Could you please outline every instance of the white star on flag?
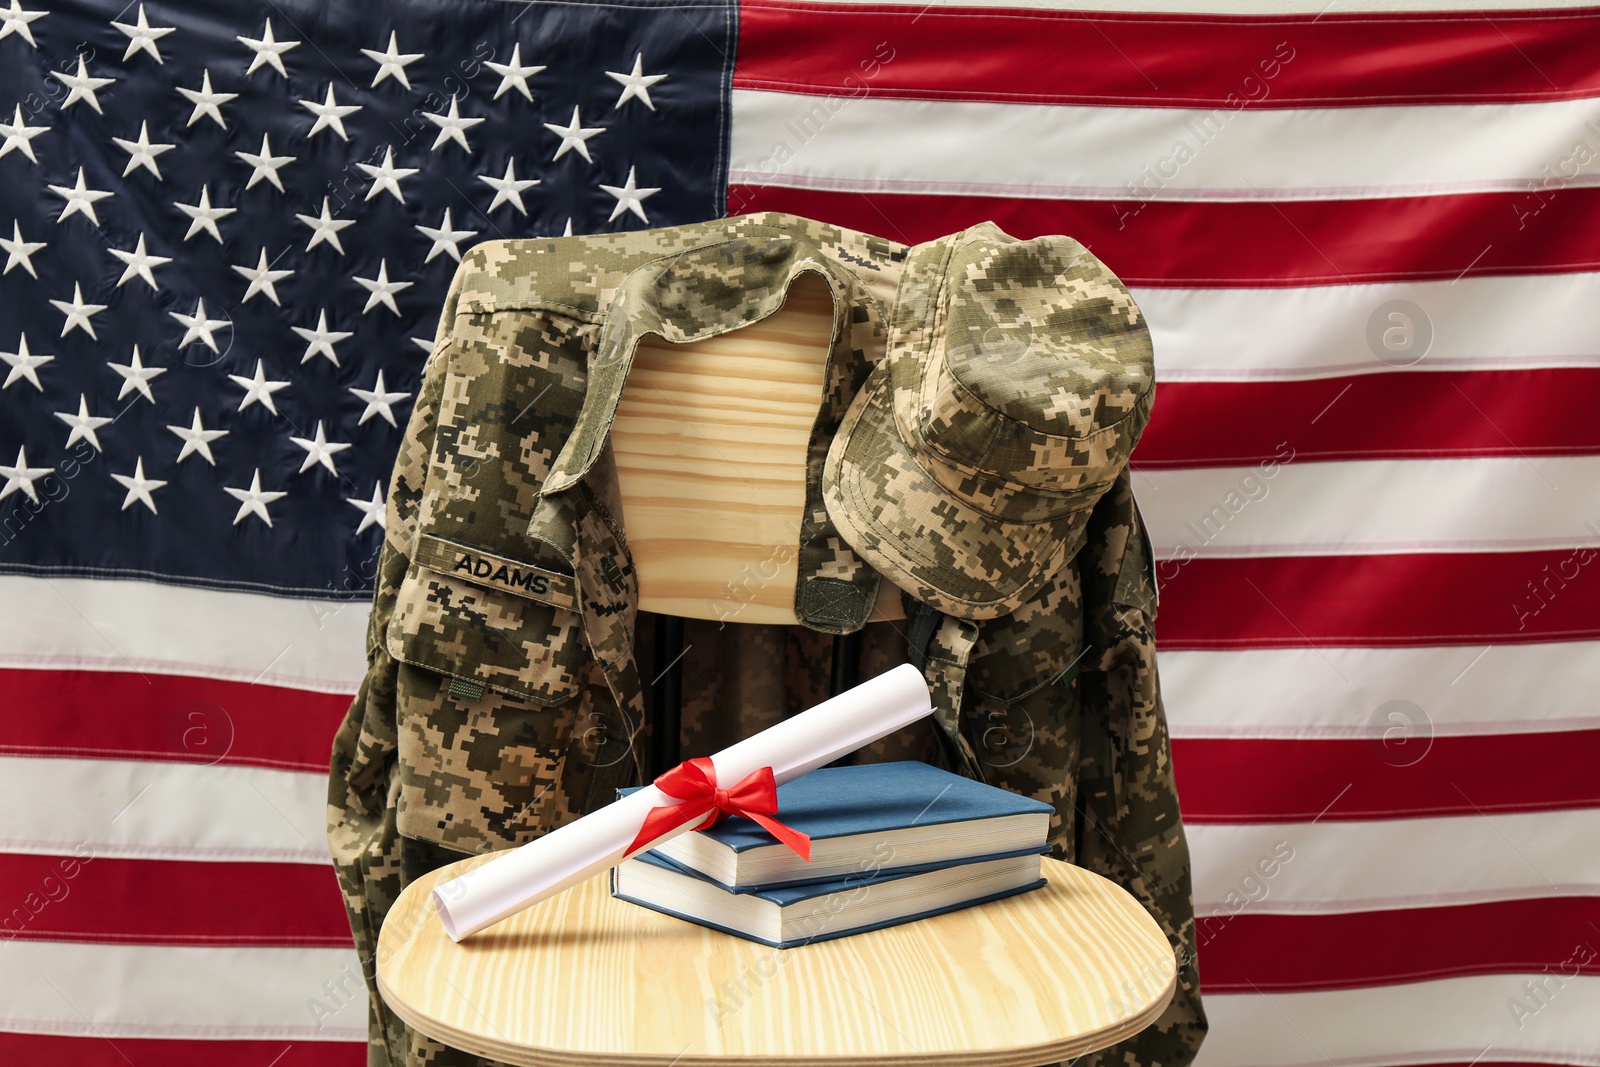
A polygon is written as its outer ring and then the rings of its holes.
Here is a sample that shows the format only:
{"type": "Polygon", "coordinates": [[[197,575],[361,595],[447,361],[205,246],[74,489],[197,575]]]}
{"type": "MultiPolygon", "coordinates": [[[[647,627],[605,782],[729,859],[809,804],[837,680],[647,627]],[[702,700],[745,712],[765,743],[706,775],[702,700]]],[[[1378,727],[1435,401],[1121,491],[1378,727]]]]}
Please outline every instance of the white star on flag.
{"type": "Polygon", "coordinates": [[[119,288],[136,276],[146,282],[152,290],[160,291],[152,273],[152,268],[171,262],[171,257],[154,256],[146,252],[146,236],[141,232],[135,248],[131,253],[108,247],[109,253],[125,264],[125,269],[116,284],[119,288]]]}
{"type": "Polygon", "coordinates": [[[415,61],[424,58],[424,53],[406,54],[399,53],[397,47],[396,33],[391,31],[387,49],[383,51],[368,49],[361,49],[362,53],[373,61],[379,64],[379,68],[369,88],[375,88],[388,77],[392,76],[408,90],[412,88],[404,69],[415,61]]]}
{"type": "Polygon", "coordinates": [[[511,61],[505,65],[486,60],[484,65],[503,77],[492,99],[497,100],[510,89],[515,88],[531,102],[533,98],[532,93],[527,83],[527,78],[545,70],[547,66],[541,65],[522,66],[520,55],[520,42],[514,45],[511,61]]]}
{"type": "Polygon", "coordinates": [[[173,205],[190,217],[191,223],[183,239],[187,241],[203,230],[207,232],[220,244],[223,240],[217,224],[218,220],[236,212],[236,207],[211,207],[208,186],[203,185],[199,200],[194,206],[177,202],[173,205]]]}
{"type": "Polygon", "coordinates": [[[567,151],[574,149],[587,161],[593,162],[587,144],[589,139],[604,131],[603,127],[586,128],[582,126],[578,107],[574,106],[571,121],[567,126],[551,123],[544,123],[545,128],[561,136],[562,140],[551,161],[559,160],[567,151]]]}
{"type": "Polygon", "coordinates": [[[220,351],[213,336],[217,329],[231,328],[231,321],[224,319],[209,319],[206,315],[203,298],[198,298],[194,313],[188,316],[175,311],[167,313],[186,328],[178,347],[182,349],[187,347],[196,340],[200,340],[215,353],[220,351]]]}
{"type": "Polygon", "coordinates": [[[4,144],[0,146],[0,159],[15,149],[21,151],[36,165],[38,161],[31,144],[32,139],[49,130],[49,126],[31,126],[27,125],[19,102],[14,109],[14,116],[11,123],[0,123],[0,132],[5,138],[4,144]]]}
{"type": "Polygon", "coordinates": [[[446,207],[440,225],[437,229],[417,224],[415,228],[429,238],[433,243],[423,263],[429,263],[442,252],[448,253],[456,262],[460,262],[461,254],[458,246],[461,241],[480,232],[475,230],[456,230],[452,228],[451,210],[446,207]]]}
{"type": "Polygon", "coordinates": [[[75,282],[73,298],[69,301],[51,299],[50,303],[65,315],[66,319],[60,336],[64,337],[75,328],[82,328],[91,338],[98,339],[90,320],[95,315],[105,310],[108,305],[89,304],[83,300],[79,283],[75,282]]]}
{"type": "Polygon", "coordinates": [[[9,8],[0,12],[0,40],[15,33],[36,50],[38,46],[29,27],[32,22],[45,16],[48,12],[42,11],[28,11],[20,7],[19,0],[11,0],[9,8]]]}
{"type": "Polygon", "coordinates": [[[392,147],[386,146],[383,164],[377,166],[363,163],[356,165],[375,180],[365,199],[369,201],[383,191],[388,190],[400,203],[404,204],[405,200],[399,186],[399,181],[418,172],[418,168],[398,168],[394,166],[392,147]]]}
{"type": "Polygon", "coordinates": [[[12,466],[0,465],[0,475],[6,478],[5,486],[0,489],[0,499],[4,499],[19,490],[26,494],[35,504],[39,503],[39,496],[32,483],[53,472],[55,468],[51,467],[34,468],[27,465],[24,447],[19,447],[17,458],[12,466]]]}
{"type": "Polygon", "coordinates": [[[10,368],[4,383],[0,385],[0,389],[8,388],[19,379],[25,379],[42,393],[43,389],[36,369],[56,359],[53,355],[30,353],[25,333],[20,336],[17,350],[13,352],[0,352],[0,360],[4,360],[10,368]]]}
{"type": "Polygon", "coordinates": [[[464,118],[460,116],[456,97],[452,96],[448,113],[444,114],[423,112],[424,117],[441,128],[429,151],[436,151],[447,141],[456,141],[467,153],[472,152],[465,131],[485,121],[484,117],[464,118]]]}
{"type": "Polygon", "coordinates": [[[0,249],[7,253],[7,261],[3,273],[7,274],[15,267],[20,265],[31,275],[37,279],[37,273],[31,261],[31,255],[48,246],[46,242],[27,242],[21,233],[19,221],[13,220],[13,235],[10,240],[0,236],[0,249]]]}
{"type": "Polygon", "coordinates": [[[252,188],[264,178],[281,192],[286,190],[277,171],[297,158],[291,155],[278,156],[272,153],[268,135],[263,133],[261,147],[259,153],[236,151],[235,155],[254,169],[245,186],[246,190],[252,188]]]}
{"type": "Polygon", "coordinates": [[[401,314],[394,299],[395,294],[412,286],[413,282],[390,281],[387,274],[386,258],[380,261],[380,270],[376,278],[370,279],[357,276],[353,279],[370,293],[363,309],[364,315],[381,303],[386,306],[396,315],[401,314]]]}
{"type": "Polygon", "coordinates": [[[143,469],[142,456],[136,459],[135,473],[131,476],[112,473],[111,477],[127,490],[125,497],[120,510],[126,510],[136,501],[143,503],[153,514],[158,513],[151,493],[169,484],[166,480],[146,479],[143,469]]]}
{"type": "Polygon", "coordinates": [[[57,219],[58,223],[62,222],[71,215],[81,213],[98,229],[100,223],[93,205],[98,201],[113,196],[110,191],[87,189],[85,179],[84,168],[79,165],[75,185],[71,187],[52,185],[47,186],[51,191],[64,198],[66,202],[57,219]]]}
{"type": "Polygon", "coordinates": [[[668,77],[664,74],[646,75],[642,73],[643,64],[642,52],[637,54],[631,71],[626,73],[607,71],[606,75],[624,87],[613,109],[620,109],[629,99],[638,99],[650,109],[655,110],[653,102],[648,89],[668,77]]]}
{"type": "Polygon", "coordinates": [[[251,38],[240,35],[235,38],[251,49],[254,54],[246,73],[248,77],[264,64],[274,68],[281,77],[288,78],[282,55],[303,43],[299,41],[276,41],[271,21],[267,18],[261,38],[251,38]]]}
{"type": "Polygon", "coordinates": [[[288,493],[281,491],[265,491],[261,490],[259,467],[254,472],[249,490],[231,487],[224,487],[226,492],[241,502],[239,509],[233,521],[233,525],[238,525],[246,516],[254,514],[271,527],[272,521],[267,509],[268,505],[284,497],[288,493]]]}
{"type": "Polygon", "coordinates": [[[154,404],[154,397],[149,383],[155,378],[167,372],[167,367],[143,367],[139,346],[134,344],[129,364],[108,362],[108,366],[123,379],[116,400],[121,401],[131,392],[137,391],[147,400],[154,404]]]}
{"type": "Polygon", "coordinates": [[[97,114],[104,114],[97,96],[97,90],[114,83],[114,79],[93,77],[88,75],[84,56],[80,52],[76,72],[70,76],[59,71],[50,71],[51,75],[69,88],[68,96],[59,106],[64,111],[81,101],[86,101],[97,114]]]}
{"type": "Polygon", "coordinates": [[[278,414],[272,394],[290,385],[288,381],[271,381],[266,378],[262,361],[258,358],[253,377],[229,374],[229,378],[247,391],[236,410],[243,411],[253,403],[259,403],[274,415],[278,414]]]}
{"type": "Polygon", "coordinates": [[[356,531],[358,535],[373,525],[377,525],[381,530],[386,529],[385,514],[385,504],[380,485],[375,484],[369,501],[358,498],[345,498],[346,502],[362,511],[363,517],[356,531]]]}
{"type": "Polygon", "coordinates": [[[291,436],[290,441],[306,450],[307,454],[297,473],[305,473],[313,466],[320,464],[336,476],[338,472],[332,458],[336,454],[351,447],[350,443],[335,443],[327,441],[322,421],[318,420],[313,439],[291,436]]]}
{"type": "Polygon", "coordinates": [[[210,447],[211,442],[228,435],[230,431],[224,430],[208,430],[204,427],[199,407],[195,406],[191,425],[187,427],[168,423],[167,428],[182,440],[183,444],[176,462],[180,463],[189,455],[199,453],[210,465],[215,466],[216,462],[210,447]]]}
{"type": "Polygon", "coordinates": [[[305,250],[309,252],[320,243],[326,242],[342,255],[345,251],[338,235],[341,230],[355,224],[355,220],[337,220],[331,217],[328,197],[324,195],[320,217],[298,213],[295,218],[314,230],[305,250]]]}
{"type": "Polygon", "coordinates": [[[158,180],[164,180],[155,161],[156,157],[177,147],[169,143],[150,143],[148,136],[148,121],[141,123],[139,138],[135,141],[118,138],[111,138],[117,145],[129,153],[130,158],[121,176],[127,178],[137,166],[147,168],[158,180]]]}
{"type": "Polygon", "coordinates": [[[352,387],[349,391],[366,403],[366,407],[358,421],[358,427],[376,415],[381,417],[392,426],[398,426],[395,417],[391,409],[392,405],[411,396],[409,392],[393,392],[386,390],[382,369],[377,372],[375,383],[370,391],[352,387]]]}
{"type": "Polygon", "coordinates": [[[660,188],[641,188],[635,185],[635,168],[631,166],[625,184],[621,187],[599,184],[601,189],[617,198],[617,202],[607,221],[616,219],[625,210],[631,210],[642,220],[648,223],[648,218],[642,207],[642,201],[660,191],[660,188]]]}
{"type": "Polygon", "coordinates": [[[66,424],[70,431],[65,447],[69,449],[80,440],[86,440],[98,452],[104,452],[97,436],[98,429],[114,421],[112,417],[93,417],[88,412],[86,395],[80,392],[80,402],[76,413],[64,412],[54,412],[55,416],[66,424]]]}
{"type": "Polygon", "coordinates": [[[350,337],[354,333],[347,331],[331,331],[327,329],[326,311],[321,309],[316,329],[290,327],[294,332],[309,343],[302,359],[302,365],[320,353],[337,367],[339,362],[333,346],[337,343],[350,337]]]}
{"type": "Polygon", "coordinates": [[[339,105],[335,97],[333,83],[329,82],[323,103],[308,99],[301,99],[298,103],[316,116],[316,120],[306,136],[308,140],[325,128],[333,130],[344,141],[350,140],[343,124],[343,118],[363,109],[361,105],[339,105]]]}
{"type": "Polygon", "coordinates": [[[203,116],[209,117],[225,130],[227,125],[220,111],[220,105],[231,101],[237,97],[238,93],[219,93],[213,91],[208,68],[203,73],[202,87],[195,91],[178,86],[177,91],[195,106],[186,124],[186,128],[191,127],[203,116]]]}
{"type": "Polygon", "coordinates": [[[233,265],[232,269],[248,280],[249,284],[240,304],[246,303],[258,293],[264,293],[275,306],[282,306],[275,289],[275,283],[296,273],[290,269],[273,270],[267,260],[264,246],[259,252],[257,264],[253,267],[233,265]]]}
{"type": "Polygon", "coordinates": [[[517,179],[515,173],[515,159],[509,157],[504,176],[497,178],[491,175],[479,175],[479,179],[497,191],[486,213],[492,213],[501,203],[510,202],[517,211],[525,215],[527,211],[520,194],[525,190],[541,183],[539,179],[517,179]]]}
{"type": "Polygon", "coordinates": [[[130,39],[122,58],[124,65],[138,51],[148,52],[159,65],[164,62],[156,45],[156,41],[174,32],[176,27],[167,27],[153,28],[148,24],[143,3],[139,6],[137,23],[131,24],[114,21],[110,24],[130,39]]]}

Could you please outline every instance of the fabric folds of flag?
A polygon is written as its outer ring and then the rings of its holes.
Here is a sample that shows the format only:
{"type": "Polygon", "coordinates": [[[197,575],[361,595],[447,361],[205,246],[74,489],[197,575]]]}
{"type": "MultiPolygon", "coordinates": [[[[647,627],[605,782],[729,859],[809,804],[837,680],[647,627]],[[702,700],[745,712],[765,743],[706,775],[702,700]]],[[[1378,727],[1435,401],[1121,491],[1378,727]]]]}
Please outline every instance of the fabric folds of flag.
{"type": "Polygon", "coordinates": [[[655,226],[775,208],[914,243],[990,218],[1014,235],[1075,235],[1132,287],[1153,329],[1159,387],[1134,483],[1159,556],[1161,674],[1194,869],[1208,1067],[1534,1063],[1600,1067],[1600,792],[1591,769],[1600,753],[1600,421],[1600,8],[1417,1],[1032,4],[747,1],[741,4],[389,2],[15,2],[0,18],[0,618],[0,1060],[57,1064],[361,1063],[365,996],[322,836],[328,742],[363,671],[362,637],[389,467],[455,259],[475,240],[655,226]]]}
{"type": "Polygon", "coordinates": [[[326,846],[324,815],[330,742],[364,670],[363,636],[390,471],[447,285],[463,250],[480,240],[665,225],[721,215],[726,191],[727,89],[737,16],[732,8],[393,0],[340,3],[62,0],[0,7],[0,605],[0,1063],[350,1065],[365,1062],[366,990],[326,846]]]}
{"type": "Polygon", "coordinates": [[[1018,234],[1075,234],[1127,281],[1152,323],[1159,385],[1151,425],[1134,456],[1135,484],[1159,556],[1161,667],[1183,809],[1195,863],[1199,966],[1210,1028],[1202,1064],[1600,1063],[1600,927],[1593,916],[1600,887],[1600,790],[1595,787],[1600,441],[1591,411],[1600,392],[1600,69],[1588,44],[1600,38],[1600,10],[1274,4],[1217,12],[986,7],[746,3],[742,11],[729,201],[739,209],[782,208],[917,241],[984,217],[1018,234]]]}

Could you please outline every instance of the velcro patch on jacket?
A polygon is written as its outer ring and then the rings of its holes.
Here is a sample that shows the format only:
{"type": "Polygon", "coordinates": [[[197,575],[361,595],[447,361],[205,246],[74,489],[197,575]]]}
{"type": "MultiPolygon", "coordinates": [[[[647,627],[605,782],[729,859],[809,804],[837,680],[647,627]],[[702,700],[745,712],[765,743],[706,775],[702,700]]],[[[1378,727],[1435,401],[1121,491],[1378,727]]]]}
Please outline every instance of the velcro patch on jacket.
{"type": "Polygon", "coordinates": [[[434,535],[424,534],[419,537],[413,559],[418,564],[459,579],[490,588],[498,589],[568,610],[578,610],[576,581],[573,576],[502,557],[475,547],[452,542],[434,535]]]}

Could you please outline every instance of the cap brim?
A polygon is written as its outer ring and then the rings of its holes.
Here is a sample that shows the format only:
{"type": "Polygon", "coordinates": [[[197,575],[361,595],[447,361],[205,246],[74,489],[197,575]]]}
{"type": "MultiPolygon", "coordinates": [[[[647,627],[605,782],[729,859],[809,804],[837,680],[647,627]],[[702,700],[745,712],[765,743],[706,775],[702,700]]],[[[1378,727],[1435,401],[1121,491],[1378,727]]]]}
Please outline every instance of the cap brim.
{"type": "Polygon", "coordinates": [[[892,409],[891,355],[875,368],[852,403],[831,445],[825,462],[823,497],[830,519],[851,547],[901,589],[947,614],[968,619],[987,619],[1015,610],[1071,558],[1087,524],[1088,510],[1040,522],[1021,523],[1001,521],[972,507],[942,487],[920,464],[916,454],[901,438],[892,409]]]}

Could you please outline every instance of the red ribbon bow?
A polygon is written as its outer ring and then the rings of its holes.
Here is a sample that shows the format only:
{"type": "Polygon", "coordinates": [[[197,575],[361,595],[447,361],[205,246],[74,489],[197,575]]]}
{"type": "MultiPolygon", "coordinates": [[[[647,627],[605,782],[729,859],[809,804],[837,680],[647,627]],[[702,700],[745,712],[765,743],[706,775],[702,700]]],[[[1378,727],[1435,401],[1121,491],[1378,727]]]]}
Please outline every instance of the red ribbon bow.
{"type": "Polygon", "coordinates": [[[738,815],[756,822],[809,862],[810,856],[810,837],[770,817],[778,812],[775,778],[771,766],[758,768],[729,789],[718,788],[714,764],[709,757],[700,757],[683,762],[654,779],[655,787],[683,803],[653,807],[648,813],[641,829],[627,851],[631,853],[666,833],[715,810],[718,815],[704,825],[709,827],[728,815],[738,815]]]}

